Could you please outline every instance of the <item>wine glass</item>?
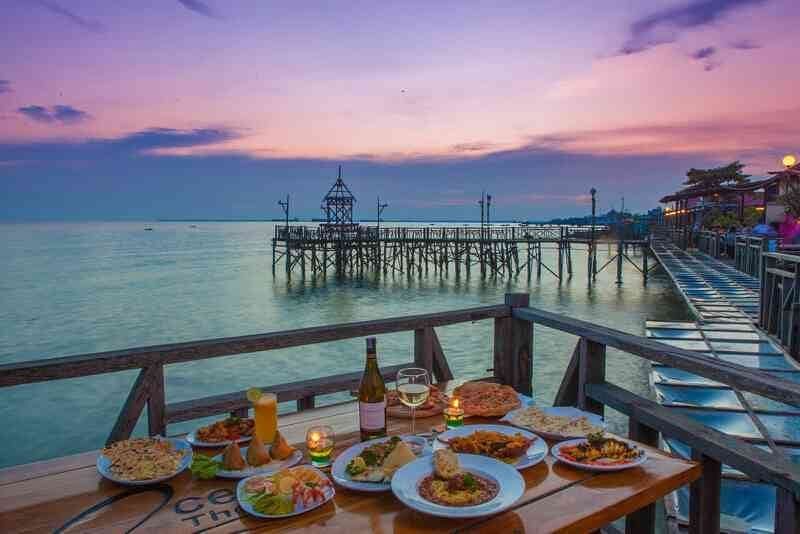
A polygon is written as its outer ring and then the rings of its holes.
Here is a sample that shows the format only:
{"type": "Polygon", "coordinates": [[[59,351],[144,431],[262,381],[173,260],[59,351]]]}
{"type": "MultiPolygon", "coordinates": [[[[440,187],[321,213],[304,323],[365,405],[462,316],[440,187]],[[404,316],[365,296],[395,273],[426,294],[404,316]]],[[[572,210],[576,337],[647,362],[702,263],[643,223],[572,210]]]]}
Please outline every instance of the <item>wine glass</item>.
{"type": "Polygon", "coordinates": [[[430,379],[428,371],[422,368],[411,367],[402,369],[398,373],[395,381],[398,398],[401,403],[410,408],[411,412],[411,433],[415,433],[415,411],[416,407],[423,405],[428,398],[430,390],[430,379]]]}

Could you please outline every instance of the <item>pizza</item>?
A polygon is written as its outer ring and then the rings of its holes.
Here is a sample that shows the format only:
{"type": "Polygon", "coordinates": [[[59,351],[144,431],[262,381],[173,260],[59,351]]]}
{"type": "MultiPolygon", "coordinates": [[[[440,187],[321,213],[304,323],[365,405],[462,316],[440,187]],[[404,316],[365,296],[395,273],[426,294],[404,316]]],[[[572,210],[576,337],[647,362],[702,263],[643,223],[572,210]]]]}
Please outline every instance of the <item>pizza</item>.
{"type": "MultiPolygon", "coordinates": [[[[435,385],[431,385],[429,389],[429,396],[425,403],[416,408],[416,417],[427,417],[440,414],[448,404],[448,397],[440,390],[435,385]]],[[[401,403],[395,390],[390,390],[386,392],[387,398],[387,410],[389,416],[399,418],[411,418],[411,413],[410,409],[401,403]]]]}
{"type": "Polygon", "coordinates": [[[454,393],[461,401],[461,406],[467,416],[495,417],[503,416],[521,405],[517,392],[512,387],[488,382],[468,382],[455,389],[454,393]]]}

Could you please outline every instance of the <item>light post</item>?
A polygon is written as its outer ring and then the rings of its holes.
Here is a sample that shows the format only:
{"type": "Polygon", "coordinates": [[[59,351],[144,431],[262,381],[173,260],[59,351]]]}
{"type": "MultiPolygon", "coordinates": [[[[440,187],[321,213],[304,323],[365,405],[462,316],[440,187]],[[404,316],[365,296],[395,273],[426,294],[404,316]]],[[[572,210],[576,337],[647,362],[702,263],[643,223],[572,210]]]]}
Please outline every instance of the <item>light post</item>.
{"type": "Polygon", "coordinates": [[[591,230],[590,228],[591,243],[590,262],[589,267],[591,271],[590,274],[590,279],[596,278],[596,261],[595,238],[595,229],[596,207],[596,195],[597,191],[593,186],[590,190],[591,198],[591,230]]]}
{"type": "Polygon", "coordinates": [[[492,196],[491,195],[487,195],[487,199],[486,218],[486,223],[488,227],[490,224],[490,212],[492,196]]]}
{"type": "Polygon", "coordinates": [[[285,226],[286,238],[288,239],[289,216],[290,204],[290,197],[288,193],[285,201],[279,200],[278,203],[282,208],[284,212],[285,216],[285,226]]]}
{"type": "Polygon", "coordinates": [[[387,206],[388,208],[388,203],[381,203],[380,197],[378,195],[377,200],[377,236],[378,246],[380,249],[380,225],[381,217],[382,213],[387,206]]]}

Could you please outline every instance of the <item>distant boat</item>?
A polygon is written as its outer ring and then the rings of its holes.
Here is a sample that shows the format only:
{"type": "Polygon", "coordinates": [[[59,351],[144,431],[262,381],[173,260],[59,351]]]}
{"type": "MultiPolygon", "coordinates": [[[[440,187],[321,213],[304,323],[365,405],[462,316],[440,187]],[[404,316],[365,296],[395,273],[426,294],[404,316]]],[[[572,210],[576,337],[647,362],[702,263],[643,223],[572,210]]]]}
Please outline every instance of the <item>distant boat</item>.
{"type": "Polygon", "coordinates": [[[147,231],[153,231],[153,228],[151,227],[145,227],[144,230],[147,231]]]}
{"type": "Polygon", "coordinates": [[[197,225],[193,225],[195,224],[188,226],[191,228],[197,228],[197,225]]]}

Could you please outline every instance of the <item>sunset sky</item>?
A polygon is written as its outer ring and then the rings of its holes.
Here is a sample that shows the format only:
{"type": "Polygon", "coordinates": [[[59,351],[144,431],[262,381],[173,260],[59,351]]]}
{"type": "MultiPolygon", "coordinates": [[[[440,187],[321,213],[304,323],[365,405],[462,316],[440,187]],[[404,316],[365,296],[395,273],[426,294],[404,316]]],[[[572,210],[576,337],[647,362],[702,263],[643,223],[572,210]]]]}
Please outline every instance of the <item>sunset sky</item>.
{"type": "Polygon", "coordinates": [[[597,187],[602,211],[624,202],[635,211],[654,207],[659,197],[677,188],[686,169],[743,160],[752,175],[775,169],[783,153],[800,151],[800,3],[796,0],[544,0],[513,2],[307,2],[295,4],[249,0],[4,0],[0,10],[0,219],[90,219],[280,217],[277,199],[291,193],[296,216],[319,216],[319,203],[342,163],[346,180],[359,200],[358,215],[371,218],[377,194],[390,204],[385,217],[476,218],[482,188],[495,196],[494,219],[538,219],[587,213],[587,189],[597,187]]]}

